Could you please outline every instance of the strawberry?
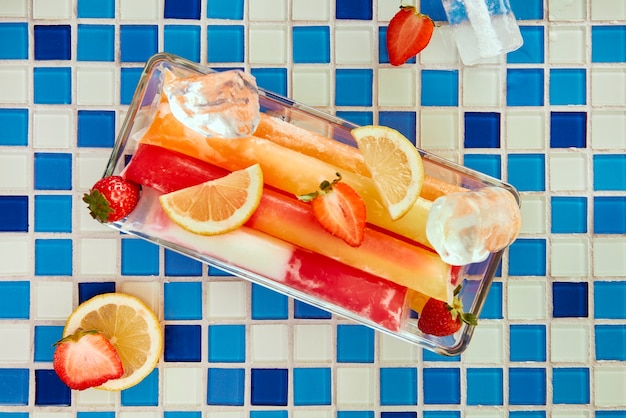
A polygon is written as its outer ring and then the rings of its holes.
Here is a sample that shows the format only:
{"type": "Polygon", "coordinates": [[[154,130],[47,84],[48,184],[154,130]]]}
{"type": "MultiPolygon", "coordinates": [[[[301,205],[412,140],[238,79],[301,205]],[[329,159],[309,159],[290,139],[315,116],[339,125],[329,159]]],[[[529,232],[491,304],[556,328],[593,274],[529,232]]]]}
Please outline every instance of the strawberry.
{"type": "Polygon", "coordinates": [[[60,340],[55,344],[56,348],[53,358],[54,369],[61,380],[71,389],[82,390],[92,387],[100,386],[108,380],[120,378],[124,372],[121,360],[115,348],[110,341],[97,331],[80,331],[60,340]]]}
{"type": "Polygon", "coordinates": [[[412,6],[401,6],[399,11],[392,18],[388,26],[386,36],[386,41],[390,64],[397,66],[402,65],[410,58],[416,55],[428,45],[432,36],[434,28],[434,22],[426,15],[420,13],[412,6]]]}
{"type": "Polygon", "coordinates": [[[355,247],[363,242],[366,218],[366,209],[364,201],[361,197],[352,187],[345,183],[341,182],[341,175],[336,173],[337,177],[333,182],[323,181],[320,185],[320,190],[297,197],[302,201],[311,202],[312,210],[315,217],[322,227],[333,235],[344,240],[348,244],[355,247]]]}
{"type": "Polygon", "coordinates": [[[128,215],[136,206],[139,196],[140,191],[139,186],[126,180],[120,176],[110,176],[101,179],[95,183],[89,193],[85,193],[83,197],[83,201],[88,204],[91,216],[101,222],[113,222],[121,219],[128,215]]]}
{"type": "Polygon", "coordinates": [[[454,291],[452,306],[445,302],[431,298],[427,301],[419,315],[418,322],[418,328],[426,334],[438,336],[445,336],[453,334],[461,328],[461,321],[471,325],[477,325],[477,318],[472,314],[463,312],[463,306],[459,296],[461,288],[459,284],[454,291]]]}

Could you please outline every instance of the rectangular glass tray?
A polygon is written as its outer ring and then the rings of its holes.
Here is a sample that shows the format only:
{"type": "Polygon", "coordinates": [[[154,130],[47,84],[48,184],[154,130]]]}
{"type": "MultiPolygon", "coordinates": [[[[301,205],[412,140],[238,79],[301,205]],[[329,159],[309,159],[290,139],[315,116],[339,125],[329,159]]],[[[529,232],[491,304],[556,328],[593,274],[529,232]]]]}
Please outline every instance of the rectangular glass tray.
{"type": "MultiPolygon", "coordinates": [[[[452,336],[440,337],[423,334],[417,327],[416,315],[406,315],[399,330],[390,330],[346,308],[311,295],[304,291],[285,285],[266,275],[240,266],[236,261],[198,251],[199,247],[181,246],[147,227],[145,213],[151,206],[158,205],[145,189],[135,212],[125,219],[109,224],[113,228],[128,234],[133,235],[190,257],[234,275],[274,290],[288,296],[310,304],[438,353],[453,356],[461,353],[467,348],[475,327],[464,324],[460,330],[452,336]]],[[[132,156],[141,133],[150,125],[161,92],[163,72],[167,70],[179,76],[187,76],[210,73],[212,69],[167,53],[157,53],[147,62],[139,80],[134,96],[120,130],[103,176],[120,174],[132,156]]],[[[278,117],[290,123],[356,147],[350,132],[356,125],[263,89],[259,89],[261,111],[278,117]]],[[[519,195],[513,187],[496,179],[458,165],[419,149],[423,161],[425,174],[468,189],[477,189],[489,186],[500,187],[510,191],[519,203],[519,195]]],[[[502,255],[503,250],[489,256],[485,261],[467,266],[463,270],[463,287],[461,298],[466,312],[471,312],[479,318],[483,306],[502,255]]],[[[233,251],[247,257],[244,246],[233,251]]]]}

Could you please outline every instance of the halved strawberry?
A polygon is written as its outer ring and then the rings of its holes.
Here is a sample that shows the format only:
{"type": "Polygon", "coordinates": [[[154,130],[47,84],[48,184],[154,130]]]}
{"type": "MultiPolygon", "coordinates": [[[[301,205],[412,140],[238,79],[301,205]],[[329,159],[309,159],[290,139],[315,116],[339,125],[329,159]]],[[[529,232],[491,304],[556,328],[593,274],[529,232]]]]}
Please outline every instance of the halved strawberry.
{"type": "Polygon", "coordinates": [[[418,328],[424,333],[436,336],[445,336],[453,334],[461,328],[461,321],[471,325],[477,325],[477,318],[472,314],[464,312],[462,303],[459,297],[461,286],[455,287],[452,305],[440,300],[431,298],[427,301],[419,315],[418,322],[418,328]]]}
{"type": "Polygon", "coordinates": [[[331,182],[327,181],[323,181],[320,185],[320,190],[297,197],[302,201],[311,202],[313,212],[320,225],[333,235],[342,239],[351,246],[358,246],[363,242],[366,219],[366,209],[364,201],[361,197],[352,187],[345,183],[341,182],[341,175],[336,172],[337,178],[331,182]]]}
{"type": "Polygon", "coordinates": [[[55,342],[56,349],[53,358],[53,367],[60,379],[71,389],[82,390],[92,387],[100,386],[108,380],[120,378],[124,372],[121,360],[115,348],[110,341],[97,331],[80,331],[55,342]]]}
{"type": "Polygon", "coordinates": [[[397,66],[402,65],[410,58],[416,55],[428,45],[432,36],[434,28],[434,22],[426,15],[420,13],[412,6],[401,6],[400,10],[392,18],[388,26],[386,36],[386,41],[390,64],[397,66]]]}

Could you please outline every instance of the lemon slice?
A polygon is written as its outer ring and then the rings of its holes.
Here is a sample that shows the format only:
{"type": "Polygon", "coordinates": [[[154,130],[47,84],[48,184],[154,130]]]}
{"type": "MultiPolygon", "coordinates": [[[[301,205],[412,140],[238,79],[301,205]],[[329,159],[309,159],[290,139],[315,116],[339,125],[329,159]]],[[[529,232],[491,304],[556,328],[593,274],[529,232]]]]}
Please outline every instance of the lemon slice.
{"type": "Polygon", "coordinates": [[[392,219],[396,220],[406,214],[415,203],[420,194],[424,178],[424,170],[421,157],[416,147],[405,137],[399,132],[391,128],[380,126],[363,126],[352,130],[351,132],[356,141],[378,191],[392,219]]]}
{"type": "Polygon", "coordinates": [[[124,369],[124,374],[121,378],[109,380],[97,388],[101,389],[115,391],[126,389],[139,383],[154,369],[160,359],[163,348],[163,338],[160,324],[154,313],[140,300],[136,297],[120,293],[109,293],[96,296],[79,305],[72,313],[66,322],[63,333],[64,337],[74,334],[77,330],[96,330],[102,333],[112,344],[116,348],[124,369]]]}
{"type": "Polygon", "coordinates": [[[159,197],[162,208],[172,221],[187,230],[202,235],[215,235],[231,231],[243,225],[251,216],[259,204],[263,189],[263,177],[261,169],[257,163],[247,168],[232,172],[221,178],[166,194],[159,197]]]}

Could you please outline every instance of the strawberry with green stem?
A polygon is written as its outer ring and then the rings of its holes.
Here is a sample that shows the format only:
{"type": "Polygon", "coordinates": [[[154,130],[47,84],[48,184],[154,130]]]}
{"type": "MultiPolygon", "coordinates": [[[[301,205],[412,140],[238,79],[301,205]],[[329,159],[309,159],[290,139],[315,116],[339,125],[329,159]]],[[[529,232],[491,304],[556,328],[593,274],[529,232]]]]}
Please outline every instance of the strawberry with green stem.
{"type": "Polygon", "coordinates": [[[461,288],[460,285],[455,288],[453,295],[453,300],[451,305],[443,301],[431,298],[427,301],[419,315],[418,322],[418,328],[426,334],[437,336],[444,336],[451,335],[458,331],[461,326],[461,322],[471,325],[477,325],[477,319],[474,314],[464,312],[462,302],[459,296],[461,288]]]}
{"type": "Polygon", "coordinates": [[[101,179],[94,184],[89,193],[85,193],[82,200],[87,203],[91,216],[95,219],[101,222],[113,222],[121,219],[127,216],[136,206],[139,198],[140,190],[139,186],[119,176],[109,176],[101,179]]]}

